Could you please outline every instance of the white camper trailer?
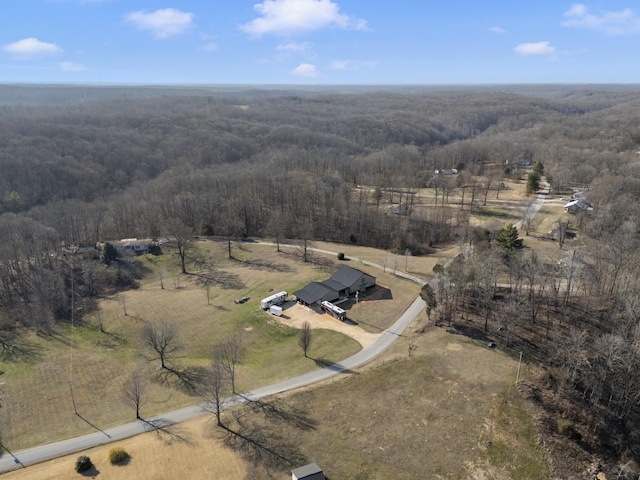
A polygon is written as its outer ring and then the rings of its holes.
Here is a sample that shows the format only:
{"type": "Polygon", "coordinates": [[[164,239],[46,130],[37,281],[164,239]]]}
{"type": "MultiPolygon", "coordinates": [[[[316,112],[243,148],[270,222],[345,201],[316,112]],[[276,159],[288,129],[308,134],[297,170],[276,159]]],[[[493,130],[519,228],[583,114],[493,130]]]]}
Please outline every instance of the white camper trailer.
{"type": "Polygon", "coordinates": [[[343,309],[327,301],[323,301],[321,304],[324,310],[331,315],[340,320],[344,321],[346,317],[346,311],[343,309]]]}
{"type": "Polygon", "coordinates": [[[277,293],[261,300],[261,309],[266,310],[275,305],[282,305],[286,301],[287,295],[286,290],[281,292],[277,293]]]}

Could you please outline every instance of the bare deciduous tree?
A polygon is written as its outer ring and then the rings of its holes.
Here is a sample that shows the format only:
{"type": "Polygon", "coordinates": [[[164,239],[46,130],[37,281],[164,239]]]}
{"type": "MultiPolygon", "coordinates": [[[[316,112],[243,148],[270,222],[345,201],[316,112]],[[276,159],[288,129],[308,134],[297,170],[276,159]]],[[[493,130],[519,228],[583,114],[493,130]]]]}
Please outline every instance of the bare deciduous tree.
{"type": "Polygon", "coordinates": [[[124,384],[122,393],[124,402],[128,405],[135,409],[136,415],[136,419],[140,419],[140,409],[146,403],[145,394],[148,383],[140,371],[141,370],[135,370],[129,377],[124,384]]]}
{"type": "Polygon", "coordinates": [[[193,232],[191,228],[177,221],[175,221],[166,227],[166,229],[170,236],[170,240],[167,242],[167,246],[174,249],[179,261],[182,274],[187,274],[186,266],[187,260],[194,247],[193,242],[193,232]]]}
{"type": "Polygon", "coordinates": [[[176,325],[171,323],[160,322],[158,323],[147,323],[142,327],[140,337],[143,344],[146,349],[151,352],[151,356],[146,358],[150,361],[160,360],[162,369],[171,370],[167,365],[167,361],[170,356],[182,348],[178,341],[178,329],[176,325]]]}
{"type": "Polygon", "coordinates": [[[235,386],[235,380],[236,368],[242,357],[244,350],[242,336],[237,333],[232,335],[214,347],[214,360],[220,363],[229,380],[231,385],[232,393],[236,393],[235,386]]]}
{"type": "Polygon", "coordinates": [[[223,426],[221,415],[225,401],[224,394],[228,379],[224,368],[222,364],[219,360],[214,360],[205,375],[201,390],[201,395],[204,402],[204,408],[214,414],[216,418],[217,426],[223,426]]]}
{"type": "Polygon", "coordinates": [[[305,357],[307,357],[307,353],[311,343],[312,337],[311,327],[308,321],[302,323],[302,327],[299,333],[298,340],[298,345],[302,348],[305,357]]]}

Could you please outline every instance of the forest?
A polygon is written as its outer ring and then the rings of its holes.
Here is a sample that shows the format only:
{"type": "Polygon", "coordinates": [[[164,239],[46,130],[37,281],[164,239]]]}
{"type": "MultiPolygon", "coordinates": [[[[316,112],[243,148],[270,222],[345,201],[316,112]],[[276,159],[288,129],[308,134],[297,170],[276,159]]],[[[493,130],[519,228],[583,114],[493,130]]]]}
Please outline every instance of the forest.
{"type": "Polygon", "coordinates": [[[137,265],[124,258],[105,269],[98,254],[78,257],[70,253],[78,246],[126,238],[176,238],[183,234],[234,240],[256,238],[327,241],[367,246],[418,256],[447,245],[461,245],[459,260],[439,269],[433,305],[436,320],[449,325],[475,318],[480,333],[493,323],[504,338],[505,347],[529,352],[543,371],[529,394],[567,418],[562,431],[583,450],[597,450],[622,478],[635,478],[640,460],[640,378],[639,247],[640,219],[640,90],[634,86],[366,87],[129,87],[0,85],[0,354],[6,359],[19,354],[12,341],[22,328],[51,336],[57,324],[91,311],[106,293],[136,287],[137,265]],[[539,164],[553,194],[570,196],[574,189],[586,190],[591,210],[576,214],[571,223],[555,226],[572,234],[556,243],[552,254],[496,247],[500,229],[474,225],[469,216],[490,198],[498,199],[505,182],[526,178],[528,164],[539,164]],[[457,175],[437,173],[455,168],[457,175]],[[419,197],[430,191],[429,203],[419,197]]]}

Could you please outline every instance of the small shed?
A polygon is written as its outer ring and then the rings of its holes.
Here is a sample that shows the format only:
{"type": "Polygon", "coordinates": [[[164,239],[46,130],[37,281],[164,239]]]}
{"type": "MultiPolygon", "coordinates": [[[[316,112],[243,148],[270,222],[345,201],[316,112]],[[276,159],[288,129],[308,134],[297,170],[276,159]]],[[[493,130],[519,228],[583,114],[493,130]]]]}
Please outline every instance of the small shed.
{"type": "Polygon", "coordinates": [[[323,472],[316,463],[312,463],[292,470],[292,480],[327,480],[323,472]]]}

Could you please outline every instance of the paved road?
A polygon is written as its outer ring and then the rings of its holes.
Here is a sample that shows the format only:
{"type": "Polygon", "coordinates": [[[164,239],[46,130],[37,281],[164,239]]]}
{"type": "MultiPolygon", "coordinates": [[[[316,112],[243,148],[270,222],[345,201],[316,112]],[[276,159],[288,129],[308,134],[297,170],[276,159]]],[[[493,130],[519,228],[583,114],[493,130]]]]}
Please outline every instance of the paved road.
{"type": "MultiPolygon", "coordinates": [[[[5,452],[0,459],[0,473],[84,450],[107,443],[125,439],[153,429],[157,426],[164,426],[176,423],[202,415],[206,413],[202,404],[177,410],[143,421],[134,422],[86,435],[17,452],[5,452]]],[[[425,307],[424,301],[418,296],[391,327],[384,331],[375,343],[343,361],[318,370],[271,385],[247,392],[239,396],[226,399],[225,404],[229,406],[251,400],[255,400],[275,394],[313,384],[341,373],[347,374],[353,369],[370,361],[380,354],[394,342],[425,307]]],[[[396,271],[397,275],[425,284],[423,280],[396,271]]],[[[320,252],[337,255],[335,252],[316,250],[320,252]]],[[[376,267],[383,269],[381,265],[365,262],[376,267]]]]}

